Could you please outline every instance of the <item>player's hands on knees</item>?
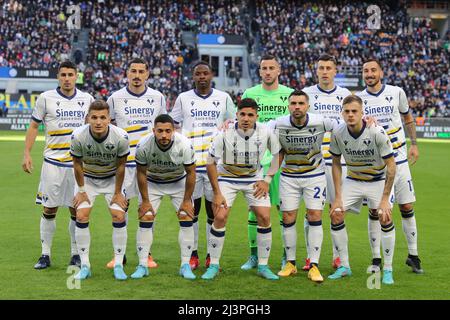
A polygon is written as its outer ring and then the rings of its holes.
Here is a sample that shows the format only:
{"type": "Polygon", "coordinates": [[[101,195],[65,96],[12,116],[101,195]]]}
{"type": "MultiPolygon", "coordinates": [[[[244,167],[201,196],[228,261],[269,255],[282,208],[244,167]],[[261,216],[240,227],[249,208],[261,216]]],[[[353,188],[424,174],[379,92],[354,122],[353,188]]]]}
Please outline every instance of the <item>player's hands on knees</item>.
{"type": "Polygon", "coordinates": [[[78,192],[75,196],[73,200],[73,206],[76,210],[78,207],[78,206],[84,202],[88,202],[86,203],[90,204],[90,201],[88,197],[86,192],[78,192]]]}
{"type": "Polygon", "coordinates": [[[22,163],[22,167],[24,171],[28,173],[32,173],[33,168],[32,159],[30,155],[24,155],[24,157],[22,163]]]}
{"type": "Polygon", "coordinates": [[[392,211],[391,206],[388,200],[382,200],[379,207],[377,211],[378,213],[380,223],[384,225],[388,223],[392,220],[392,211]]]}
{"type": "Polygon", "coordinates": [[[145,201],[147,202],[142,202],[138,209],[138,218],[140,219],[149,212],[154,215],[155,215],[154,209],[149,201],[145,201]]]}
{"type": "Polygon", "coordinates": [[[214,194],[212,204],[213,210],[217,212],[220,208],[224,208],[226,209],[228,208],[225,197],[220,193],[218,194],[214,194]]]}
{"type": "Polygon", "coordinates": [[[342,200],[338,199],[336,199],[332,204],[330,210],[330,217],[341,217],[344,213],[343,204],[342,200]]]}
{"type": "Polygon", "coordinates": [[[263,197],[266,198],[267,198],[269,189],[269,184],[263,180],[259,180],[261,181],[257,181],[253,186],[253,187],[255,190],[256,191],[252,194],[258,199],[263,197]]]}
{"type": "Polygon", "coordinates": [[[121,208],[124,210],[128,207],[128,202],[125,197],[122,193],[115,193],[112,198],[110,204],[111,206],[114,202],[115,203],[121,208]]]}
{"type": "Polygon", "coordinates": [[[183,200],[178,211],[179,218],[183,218],[187,216],[186,215],[190,217],[192,220],[194,217],[194,207],[191,200],[189,199],[187,200],[183,200]]]}

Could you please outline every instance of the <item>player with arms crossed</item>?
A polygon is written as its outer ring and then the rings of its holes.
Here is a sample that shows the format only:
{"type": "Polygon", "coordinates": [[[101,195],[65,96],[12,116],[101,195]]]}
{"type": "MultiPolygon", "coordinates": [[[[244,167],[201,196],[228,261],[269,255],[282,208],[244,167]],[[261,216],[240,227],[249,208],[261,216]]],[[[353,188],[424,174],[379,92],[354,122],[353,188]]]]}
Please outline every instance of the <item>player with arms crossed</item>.
{"type": "Polygon", "coordinates": [[[392,264],[395,244],[395,230],[392,218],[392,205],[390,198],[396,171],[396,166],[392,146],[388,136],[382,127],[378,126],[367,127],[366,123],[363,119],[363,102],[358,96],[352,95],[345,98],[343,102],[343,117],[345,122],[334,129],[331,137],[330,152],[333,156],[332,172],[335,190],[335,199],[331,208],[330,215],[332,224],[331,233],[335,245],[341,260],[341,265],[328,279],[338,279],[352,274],[349,263],[348,250],[348,239],[344,219],[346,211],[358,211],[365,197],[368,201],[368,206],[371,214],[376,212],[382,232],[381,240],[384,254],[383,284],[393,284],[392,264]],[[347,166],[347,178],[342,182],[342,174],[341,155],[345,158],[347,166]]]}
{"type": "MultiPolygon", "coordinates": [[[[352,93],[347,89],[336,85],[334,81],[337,73],[337,62],[335,57],[327,54],[323,54],[318,59],[316,63],[316,74],[319,80],[318,84],[302,89],[308,94],[310,107],[308,112],[322,115],[323,117],[336,120],[342,123],[342,105],[343,99],[352,93]]],[[[325,170],[327,186],[326,199],[330,206],[334,199],[334,188],[331,170],[332,162],[332,157],[329,151],[330,137],[331,133],[326,131],[322,145],[322,153],[325,163],[325,170]]],[[[310,264],[310,249],[308,243],[308,237],[309,225],[306,214],[304,222],[304,227],[307,252],[307,258],[303,270],[309,270],[310,264]]],[[[336,270],[340,265],[340,259],[334,245],[333,246],[333,260],[332,265],[336,270]]],[[[345,161],[342,162],[343,175],[345,178],[346,172],[345,161]]]]}
{"type": "Polygon", "coordinates": [[[90,95],[76,89],[77,69],[75,64],[70,61],[64,61],[59,65],[58,72],[59,87],[55,90],[46,91],[39,96],[32,114],[32,119],[25,140],[25,146],[22,167],[25,172],[32,173],[33,167],[32,158],[30,154],[38,133],[38,127],[42,122],[45,127],[45,138],[44,161],[42,167],[39,187],[36,204],[43,204],[43,211],[40,223],[40,235],[42,250],[41,256],[35,265],[34,269],[44,269],[51,266],[51,248],[56,226],[56,216],[59,206],[69,207],[71,218],[69,222],[69,231],[71,239],[71,259],[68,265],[75,265],[80,266],[80,258],[78,254],[75,237],[75,226],[76,212],[72,204],[75,182],[73,172],[73,163],[70,154],[70,138],[74,129],[82,126],[85,122],[88,108],[94,98],[90,95]]]}
{"type": "Polygon", "coordinates": [[[123,258],[126,250],[127,234],[125,215],[125,210],[128,202],[122,192],[122,187],[125,174],[125,166],[129,152],[129,145],[128,134],[123,130],[111,124],[108,105],[103,100],[98,100],[89,105],[88,124],[76,130],[72,135],[71,152],[74,164],[74,170],[77,186],[73,204],[77,211],[76,231],[75,233],[78,250],[81,260],[81,270],[73,277],[78,280],[83,280],[91,276],[91,268],[89,258],[90,244],[91,238],[89,228],[89,218],[96,196],[103,194],[107,202],[112,219],[113,230],[112,239],[115,257],[114,276],[117,280],[126,280],[127,276],[123,269],[123,258]]]}
{"type": "MultiPolygon", "coordinates": [[[[211,204],[213,195],[211,186],[206,171],[206,165],[208,152],[213,138],[221,126],[228,120],[234,119],[235,111],[235,106],[231,98],[228,93],[212,88],[213,71],[210,65],[204,61],[200,61],[195,64],[193,68],[193,77],[195,89],[183,92],[177,97],[173,108],[170,114],[173,118],[177,127],[181,128],[182,134],[187,137],[191,141],[195,151],[196,163],[196,172],[197,170],[195,189],[193,194],[195,213],[193,221],[194,231],[194,245],[190,262],[191,267],[194,271],[199,266],[198,249],[198,241],[199,233],[198,218],[201,207],[201,198],[205,196],[205,209],[207,214],[206,235],[207,244],[208,243],[210,231],[214,218],[211,204]]],[[[209,252],[207,253],[205,265],[208,268],[210,261],[209,252]]]]}
{"type": "MultiPolygon", "coordinates": [[[[265,55],[260,59],[259,73],[262,79],[262,83],[246,90],[243,94],[241,98],[252,98],[258,103],[258,122],[266,122],[284,115],[289,114],[288,107],[288,96],[294,89],[279,84],[279,76],[281,72],[279,63],[275,57],[271,55],[265,55]]],[[[257,267],[258,261],[257,252],[257,220],[254,212],[250,210],[248,216],[248,238],[250,249],[250,255],[247,261],[240,268],[244,270],[249,270],[257,267]]],[[[283,217],[280,210],[279,185],[280,173],[277,172],[271,182],[269,191],[270,195],[271,205],[277,206],[278,214],[281,228],[283,224],[283,217]]],[[[272,157],[268,151],[261,163],[266,173],[270,166],[272,157]]],[[[284,267],[286,254],[283,250],[282,267],[284,267]]]]}
{"type": "Polygon", "coordinates": [[[310,247],[310,263],[308,277],[315,282],[322,282],[323,278],[318,268],[323,238],[322,219],[322,214],[326,196],[326,186],[325,168],[321,151],[321,146],[325,133],[331,131],[337,122],[319,115],[307,112],[309,108],[308,95],[302,91],[293,91],[289,97],[289,107],[290,115],[280,117],[269,122],[269,126],[275,130],[283,150],[280,153],[279,162],[284,161],[281,167],[280,190],[282,190],[280,197],[280,205],[283,216],[283,227],[282,232],[287,259],[287,263],[277,275],[285,277],[297,273],[296,262],[297,231],[296,226],[297,213],[302,197],[305,202],[309,227],[308,240],[310,247]]]}
{"type": "Polygon", "coordinates": [[[179,221],[180,227],[178,239],[181,251],[181,262],[180,275],[187,279],[193,280],[197,277],[192,273],[189,263],[194,242],[194,235],[192,219],[194,215],[194,209],[192,201],[192,195],[194,190],[196,177],[195,166],[195,153],[189,139],[174,131],[174,121],[169,115],[159,115],[154,122],[153,134],[141,139],[136,150],[137,176],[140,195],[140,203],[138,213],[140,222],[137,237],[137,251],[140,263],[131,277],[137,279],[148,276],[147,258],[153,239],[152,225],[164,195],[170,196],[172,203],[175,208],[179,221]]]}
{"type": "MultiPolygon", "coordinates": [[[[394,183],[394,198],[399,207],[402,217],[402,228],[406,238],[408,247],[408,256],[405,263],[411,267],[413,272],[419,274],[423,273],[417,247],[417,228],[413,205],[416,199],[410,170],[408,162],[409,157],[412,166],[417,160],[419,155],[416,138],[415,120],[409,110],[408,101],[404,90],[396,86],[382,84],[383,72],[379,60],[372,59],[363,63],[363,78],[367,86],[365,90],[357,94],[363,100],[364,114],[375,118],[379,125],[383,126],[389,136],[393,146],[397,170],[396,179],[394,183]],[[404,129],[406,129],[411,141],[411,145],[408,152],[407,148],[404,129]],[[403,127],[402,118],[404,122],[403,127]]],[[[381,231],[376,222],[377,217],[375,213],[369,215],[369,241],[371,245],[373,260],[367,271],[376,272],[380,271],[380,237],[381,231]]]]}
{"type": "MultiPolygon", "coordinates": [[[[129,63],[126,74],[128,82],[127,86],[115,92],[108,98],[107,102],[110,108],[112,123],[123,129],[128,133],[130,141],[130,154],[127,160],[124,184],[123,189],[128,202],[138,195],[135,156],[136,146],[140,138],[150,133],[153,127],[154,120],[158,115],[166,113],[166,101],[162,93],[156,90],[147,87],[146,82],[149,77],[149,66],[147,62],[140,58],[134,58],[129,63]]],[[[149,253],[147,267],[154,268],[158,266],[149,253]]],[[[114,268],[114,259],[107,264],[108,268],[114,268]]],[[[126,263],[126,255],[123,262],[126,263]]]]}
{"type": "Polygon", "coordinates": [[[210,266],[202,276],[202,279],[210,280],[216,277],[219,271],[219,263],[224,243],[227,219],[234,201],[239,191],[243,192],[249,207],[255,212],[258,223],[257,233],[258,255],[258,274],[267,279],[272,280],[280,279],[277,275],[273,274],[268,265],[272,240],[272,235],[270,219],[270,200],[268,194],[269,183],[278,168],[278,154],[280,150],[278,139],[271,129],[260,123],[256,123],[258,106],[253,99],[246,98],[240,101],[236,115],[238,121],[225,131],[218,133],[214,139],[211,147],[207,167],[207,171],[213,190],[213,207],[215,215],[213,224],[211,228],[208,248],[211,258],[210,266]],[[271,167],[263,181],[263,170],[260,164],[267,149],[275,156],[271,167]]]}

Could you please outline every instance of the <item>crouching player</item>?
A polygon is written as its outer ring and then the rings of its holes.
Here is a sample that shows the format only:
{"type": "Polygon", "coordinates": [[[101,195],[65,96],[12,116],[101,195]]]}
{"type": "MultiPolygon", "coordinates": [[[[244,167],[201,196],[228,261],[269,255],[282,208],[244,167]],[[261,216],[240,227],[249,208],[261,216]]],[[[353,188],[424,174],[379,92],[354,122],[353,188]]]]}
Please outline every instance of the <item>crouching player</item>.
{"type": "Polygon", "coordinates": [[[243,192],[249,206],[256,215],[258,224],[257,231],[258,257],[258,274],[267,279],[274,280],[280,279],[268,268],[268,262],[272,241],[272,235],[270,219],[270,199],[268,192],[270,182],[278,167],[278,155],[280,148],[278,139],[271,129],[262,124],[256,122],[258,117],[257,113],[258,105],[253,99],[245,98],[239,103],[237,113],[237,122],[225,131],[216,135],[211,146],[207,167],[207,171],[213,190],[213,201],[214,221],[211,228],[208,249],[211,259],[210,265],[202,279],[210,280],[216,277],[219,271],[219,260],[223,249],[227,219],[234,201],[239,191],[243,192]],[[270,150],[274,157],[270,168],[264,180],[261,162],[266,150],[270,150]]]}
{"type": "Polygon", "coordinates": [[[332,205],[330,213],[331,219],[331,234],[341,260],[341,265],[334,274],[330,275],[328,279],[336,279],[351,275],[348,253],[348,239],[344,221],[345,212],[352,208],[353,211],[360,209],[363,198],[368,198],[368,206],[372,216],[378,216],[383,233],[381,239],[384,255],[383,284],[393,284],[392,265],[395,242],[395,231],[392,219],[392,205],[390,198],[396,171],[393,149],[389,137],[381,126],[368,127],[363,119],[362,99],[357,96],[352,95],[345,98],[343,102],[343,117],[345,122],[337,127],[332,133],[330,147],[330,152],[333,156],[332,172],[335,190],[335,200],[332,205]],[[347,176],[341,186],[342,178],[341,157],[343,155],[347,166],[347,176]]]}
{"type": "Polygon", "coordinates": [[[194,244],[194,236],[193,223],[194,209],[192,199],[196,179],[195,168],[195,152],[188,138],[174,131],[174,120],[168,115],[164,114],[156,117],[154,123],[153,134],[142,138],[138,143],[136,151],[137,176],[140,195],[139,199],[140,203],[138,213],[140,219],[136,240],[139,264],[131,277],[137,279],[148,276],[147,257],[153,241],[153,235],[152,228],[154,219],[164,194],[170,197],[179,219],[180,229],[178,238],[181,251],[181,263],[180,274],[183,278],[192,280],[196,278],[191,269],[189,264],[194,244]]]}
{"type": "Polygon", "coordinates": [[[90,105],[88,115],[88,124],[77,129],[72,135],[71,154],[73,158],[75,179],[77,184],[76,192],[73,202],[76,212],[76,227],[75,234],[78,251],[81,261],[81,268],[74,278],[78,280],[83,280],[91,276],[89,257],[90,240],[89,221],[91,210],[97,195],[104,194],[108,204],[113,223],[113,245],[115,258],[114,277],[119,280],[126,280],[127,276],[123,269],[123,258],[125,253],[127,240],[127,233],[124,210],[127,206],[127,202],[121,191],[124,178],[126,160],[129,153],[129,145],[128,136],[126,132],[110,123],[109,108],[105,101],[97,100],[90,105]]]}

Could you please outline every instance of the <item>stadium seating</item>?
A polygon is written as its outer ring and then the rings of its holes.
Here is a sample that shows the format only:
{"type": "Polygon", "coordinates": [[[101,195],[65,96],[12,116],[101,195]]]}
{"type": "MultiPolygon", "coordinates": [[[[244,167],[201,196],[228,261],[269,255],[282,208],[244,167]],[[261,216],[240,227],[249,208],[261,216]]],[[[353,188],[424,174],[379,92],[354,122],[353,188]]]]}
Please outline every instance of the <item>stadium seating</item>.
{"type": "MultiPolygon", "coordinates": [[[[195,49],[184,46],[181,41],[181,31],[191,31],[195,33],[221,33],[245,36],[251,44],[257,38],[258,54],[267,53],[277,55],[282,65],[280,83],[300,89],[316,82],[314,71],[314,62],[322,52],[334,54],[345,69],[359,74],[362,62],[369,57],[379,58],[384,66],[387,82],[404,88],[409,99],[414,114],[418,116],[450,116],[449,77],[450,31],[443,40],[431,27],[431,20],[427,18],[409,18],[405,2],[399,2],[395,8],[381,3],[381,31],[367,30],[367,3],[351,1],[332,2],[328,1],[255,0],[253,8],[244,8],[242,1],[222,0],[168,2],[159,0],[146,1],[115,2],[109,1],[81,2],[83,27],[89,29],[87,60],[78,66],[83,70],[85,82],[82,89],[91,92],[98,98],[107,98],[111,92],[126,84],[124,69],[130,58],[138,56],[146,59],[150,65],[149,85],[165,93],[169,106],[180,91],[188,90],[192,85],[187,68],[195,56],[195,49]],[[247,12],[253,12],[249,23],[247,12]]],[[[40,68],[54,68],[71,54],[71,36],[65,25],[65,10],[70,1],[62,0],[48,2],[27,0],[23,1],[4,1],[1,10],[2,21],[0,25],[0,66],[10,66],[40,68]]],[[[250,64],[252,77],[255,82],[259,81],[254,64],[250,64]]],[[[241,92],[231,92],[236,102],[241,92]]]]}

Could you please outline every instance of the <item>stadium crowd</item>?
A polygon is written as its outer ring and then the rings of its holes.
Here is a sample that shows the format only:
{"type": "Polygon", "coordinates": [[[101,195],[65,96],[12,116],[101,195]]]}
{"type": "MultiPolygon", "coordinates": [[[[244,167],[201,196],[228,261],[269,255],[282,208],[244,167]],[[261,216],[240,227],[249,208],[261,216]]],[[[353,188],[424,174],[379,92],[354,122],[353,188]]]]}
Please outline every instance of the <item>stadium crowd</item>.
{"type": "MultiPolygon", "coordinates": [[[[196,33],[220,33],[241,35],[252,41],[259,39],[260,52],[276,55],[282,63],[281,84],[300,89],[315,82],[314,63],[321,53],[327,52],[336,56],[341,66],[360,75],[362,62],[369,57],[377,57],[384,65],[386,82],[405,88],[414,114],[418,116],[450,116],[449,80],[450,60],[449,55],[450,31],[443,40],[431,27],[431,21],[427,18],[408,18],[405,1],[400,1],[395,8],[381,3],[381,29],[377,31],[367,29],[367,3],[346,1],[333,3],[328,1],[302,2],[291,0],[255,1],[255,14],[251,24],[245,23],[242,14],[242,1],[221,0],[168,2],[159,0],[120,2],[100,0],[80,2],[83,26],[89,29],[89,43],[84,62],[79,63],[79,68],[84,74],[83,90],[91,92],[94,96],[106,98],[115,90],[124,85],[126,80],[124,72],[127,61],[134,57],[142,57],[148,61],[151,69],[149,85],[167,95],[168,105],[172,104],[178,93],[191,87],[189,66],[196,58],[196,49],[182,45],[181,37],[182,31],[192,31],[196,33]]],[[[0,9],[0,66],[39,68],[54,68],[61,61],[71,56],[71,35],[66,26],[66,8],[69,2],[65,0],[51,1],[4,1],[0,9]]],[[[250,72],[257,83],[257,72],[250,72]]],[[[239,93],[232,92],[237,102],[239,93]]]]}
{"type": "Polygon", "coordinates": [[[282,74],[279,81],[293,88],[302,88],[316,82],[314,71],[314,63],[324,50],[336,56],[342,67],[357,69],[369,57],[378,58],[384,65],[385,77],[388,83],[404,88],[415,114],[422,115],[426,111],[428,115],[439,116],[450,116],[450,101],[448,90],[450,63],[448,46],[449,38],[439,41],[439,34],[431,28],[430,19],[420,18],[408,19],[406,3],[399,3],[394,9],[385,4],[380,4],[381,14],[381,29],[376,32],[367,28],[367,3],[346,1],[337,3],[323,2],[307,2],[300,4],[296,1],[271,1],[257,0],[255,22],[260,34],[261,44],[265,52],[278,56],[282,64],[282,74]]]}

